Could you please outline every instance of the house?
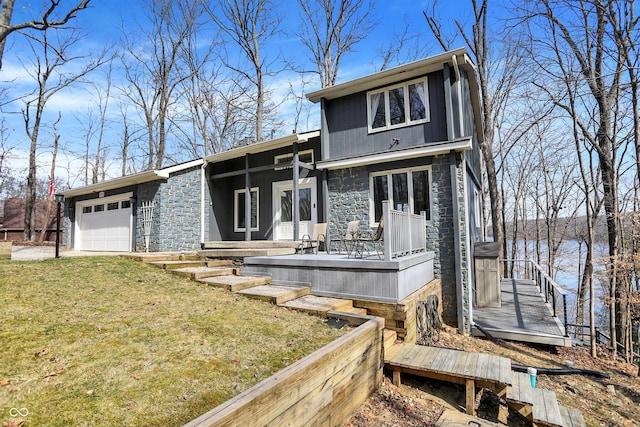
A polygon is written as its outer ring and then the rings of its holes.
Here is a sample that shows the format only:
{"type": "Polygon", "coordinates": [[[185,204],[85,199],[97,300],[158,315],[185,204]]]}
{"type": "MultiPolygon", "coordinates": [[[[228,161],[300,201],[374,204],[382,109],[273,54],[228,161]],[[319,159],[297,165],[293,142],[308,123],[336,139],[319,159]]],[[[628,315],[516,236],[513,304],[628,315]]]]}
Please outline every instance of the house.
{"type": "MultiPolygon", "coordinates": [[[[3,204],[3,215],[0,219],[0,240],[7,241],[24,241],[25,198],[6,198],[3,204]]],[[[35,239],[38,240],[41,235],[43,226],[46,222],[44,241],[54,241],[57,227],[57,207],[55,202],[52,198],[51,200],[36,200],[35,233],[35,239]]]]}
{"type": "Polygon", "coordinates": [[[307,94],[311,101],[320,104],[322,129],[239,147],[179,165],[132,175],[102,183],[63,192],[67,200],[66,245],[74,249],[124,251],[174,251],[198,249],[212,241],[294,241],[311,232],[314,223],[327,222],[331,233],[342,234],[348,221],[359,219],[362,226],[375,230],[382,214],[384,200],[399,211],[425,212],[427,234],[426,245],[429,255],[407,264],[411,277],[424,273],[441,278],[445,320],[468,330],[471,309],[473,243],[484,239],[480,203],[481,161],[478,139],[482,136],[479,96],[474,67],[464,49],[458,49],[307,94]],[[423,263],[429,264],[428,270],[410,270],[423,263]]]}

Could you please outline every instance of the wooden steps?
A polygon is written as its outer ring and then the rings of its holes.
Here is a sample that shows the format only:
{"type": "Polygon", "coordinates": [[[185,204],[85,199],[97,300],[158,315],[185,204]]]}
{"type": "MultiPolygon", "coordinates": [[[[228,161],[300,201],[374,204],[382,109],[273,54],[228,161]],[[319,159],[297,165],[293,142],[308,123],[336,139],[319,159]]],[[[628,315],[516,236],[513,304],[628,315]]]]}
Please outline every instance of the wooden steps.
{"type": "Polygon", "coordinates": [[[239,290],[238,293],[250,298],[266,301],[276,305],[281,305],[288,301],[296,299],[309,294],[311,290],[309,286],[303,285],[284,285],[273,283],[241,290],[239,290]]]}
{"type": "Polygon", "coordinates": [[[564,423],[563,424],[564,427],[587,427],[585,422],[582,414],[580,410],[575,409],[562,406],[560,406],[560,412],[564,423]]]}
{"type": "Polygon", "coordinates": [[[402,349],[386,364],[393,372],[393,383],[398,387],[401,383],[401,373],[406,373],[466,385],[466,409],[468,415],[475,415],[475,390],[476,386],[489,388],[501,397],[505,396],[508,387],[511,383],[511,363],[510,359],[492,355],[468,352],[439,347],[430,347],[412,344],[404,344],[402,349]]]}
{"type": "Polygon", "coordinates": [[[186,268],[181,268],[169,270],[174,274],[182,276],[191,278],[193,280],[198,280],[211,277],[219,276],[232,275],[236,273],[236,269],[231,267],[190,267],[186,268]]]}
{"type": "Polygon", "coordinates": [[[300,298],[286,302],[280,306],[282,306],[322,317],[327,317],[327,312],[332,311],[342,311],[352,307],[352,301],[350,300],[326,297],[322,297],[311,295],[307,295],[300,298]]]}
{"type": "Polygon", "coordinates": [[[182,268],[197,267],[201,267],[206,266],[206,262],[203,260],[162,260],[160,261],[150,261],[147,263],[162,269],[168,270],[182,268]]]}
{"type": "Polygon", "coordinates": [[[257,287],[269,284],[271,281],[271,277],[259,276],[239,276],[232,273],[227,275],[220,275],[201,278],[197,280],[202,283],[206,283],[207,285],[224,289],[234,292],[238,292],[245,289],[257,287]]]}
{"type": "Polygon", "coordinates": [[[471,416],[455,411],[446,408],[434,426],[439,427],[466,427],[470,426],[481,427],[500,427],[501,425],[479,418],[471,416]]]}
{"type": "Polygon", "coordinates": [[[506,399],[508,404],[518,411],[524,416],[530,419],[535,425],[546,426],[554,426],[581,427],[585,426],[584,420],[580,411],[573,409],[563,407],[558,404],[555,392],[539,388],[535,388],[531,387],[530,377],[527,373],[512,372],[512,385],[508,388],[506,399]]]}

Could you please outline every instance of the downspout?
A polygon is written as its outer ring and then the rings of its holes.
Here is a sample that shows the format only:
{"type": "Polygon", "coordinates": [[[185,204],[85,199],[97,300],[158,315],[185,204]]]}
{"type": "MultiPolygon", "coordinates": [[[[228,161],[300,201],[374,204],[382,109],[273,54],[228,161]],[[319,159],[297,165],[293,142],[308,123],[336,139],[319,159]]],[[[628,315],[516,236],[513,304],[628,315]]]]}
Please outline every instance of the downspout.
{"type": "MultiPolygon", "coordinates": [[[[471,281],[471,270],[473,260],[471,256],[469,218],[469,204],[467,188],[467,171],[465,158],[463,152],[462,159],[463,196],[465,211],[465,222],[464,226],[465,232],[465,243],[467,259],[466,262],[467,291],[468,317],[468,324],[467,331],[470,332],[473,325],[474,327],[473,314],[473,287],[471,281]]],[[[462,100],[464,96],[462,86],[461,75],[458,64],[457,56],[453,55],[452,60],[456,77],[456,86],[458,94],[458,123],[459,131],[458,135],[464,135],[464,118],[462,100]]]]}
{"type": "Polygon", "coordinates": [[[207,161],[203,159],[203,163],[201,167],[201,180],[200,209],[200,242],[201,248],[204,248],[205,238],[205,209],[209,210],[205,203],[205,193],[206,177],[206,173],[207,161]]]}
{"type": "Polygon", "coordinates": [[[452,208],[452,216],[454,236],[454,266],[456,282],[456,294],[458,330],[462,335],[466,331],[464,319],[464,306],[463,285],[461,264],[462,252],[460,234],[458,191],[457,161],[455,151],[450,151],[450,176],[451,186],[452,208]]]}

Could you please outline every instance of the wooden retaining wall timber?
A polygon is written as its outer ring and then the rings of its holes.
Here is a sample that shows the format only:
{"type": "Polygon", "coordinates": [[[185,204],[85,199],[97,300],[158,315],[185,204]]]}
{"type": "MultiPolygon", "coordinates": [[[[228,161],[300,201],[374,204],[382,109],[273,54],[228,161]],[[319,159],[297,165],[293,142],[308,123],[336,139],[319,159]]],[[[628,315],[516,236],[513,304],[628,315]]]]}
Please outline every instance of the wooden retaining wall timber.
{"type": "Polygon", "coordinates": [[[442,316],[442,287],[440,279],[434,279],[419,290],[403,300],[399,303],[386,303],[358,300],[353,300],[353,306],[359,308],[365,308],[368,315],[382,317],[385,319],[386,329],[395,331],[400,339],[407,343],[415,343],[417,338],[417,325],[416,310],[418,302],[425,300],[430,295],[437,295],[440,303],[438,308],[442,316]]]}
{"type": "Polygon", "coordinates": [[[370,316],[365,323],[308,356],[287,367],[235,397],[188,423],[184,427],[235,426],[278,426],[282,425],[295,426],[334,426],[340,424],[362,405],[381,383],[383,372],[383,339],[384,319],[370,316]]]}

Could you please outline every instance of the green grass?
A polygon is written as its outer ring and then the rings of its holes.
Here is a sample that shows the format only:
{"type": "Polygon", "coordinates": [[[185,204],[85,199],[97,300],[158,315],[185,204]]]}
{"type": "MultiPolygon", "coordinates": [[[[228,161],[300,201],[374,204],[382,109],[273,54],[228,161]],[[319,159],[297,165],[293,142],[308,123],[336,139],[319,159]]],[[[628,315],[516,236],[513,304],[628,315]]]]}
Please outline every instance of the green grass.
{"type": "Polygon", "coordinates": [[[327,327],[321,319],[245,298],[173,275],[142,263],[120,258],[91,257],[29,262],[0,261],[0,421],[12,420],[10,409],[28,408],[25,425],[42,426],[135,426],[180,425],[198,416],[333,340],[346,332],[327,327]]]}

